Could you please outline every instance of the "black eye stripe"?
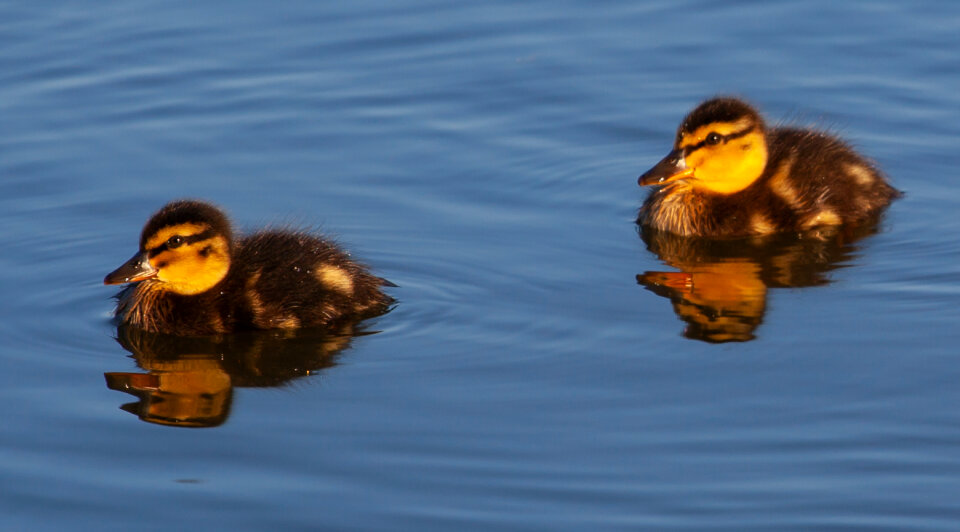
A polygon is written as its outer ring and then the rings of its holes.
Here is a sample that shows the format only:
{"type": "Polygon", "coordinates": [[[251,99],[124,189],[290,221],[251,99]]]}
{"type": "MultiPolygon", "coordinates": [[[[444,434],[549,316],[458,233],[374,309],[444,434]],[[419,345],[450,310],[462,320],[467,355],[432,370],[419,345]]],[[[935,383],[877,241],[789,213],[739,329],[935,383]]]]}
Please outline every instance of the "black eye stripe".
{"type": "MultiPolygon", "coordinates": [[[[743,130],[725,135],[721,135],[717,134],[722,142],[725,143],[731,140],[742,137],[754,130],[754,126],[752,126],[743,130]]],[[[709,144],[706,140],[704,140],[696,144],[683,148],[685,156],[709,144]]]]}
{"type": "MultiPolygon", "coordinates": [[[[211,228],[200,233],[193,235],[181,237],[181,243],[178,247],[209,239],[214,235],[214,231],[211,228]]],[[[168,241],[158,246],[148,250],[148,257],[153,257],[172,248],[168,245],[169,239],[168,241]]]]}

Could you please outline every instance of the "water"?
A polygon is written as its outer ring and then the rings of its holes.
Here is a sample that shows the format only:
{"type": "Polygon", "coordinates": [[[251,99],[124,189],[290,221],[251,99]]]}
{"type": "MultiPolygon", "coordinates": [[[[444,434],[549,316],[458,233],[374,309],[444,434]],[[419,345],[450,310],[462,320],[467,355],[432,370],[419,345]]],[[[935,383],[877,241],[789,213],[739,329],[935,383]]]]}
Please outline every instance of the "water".
{"type": "Polygon", "coordinates": [[[4,530],[136,529],[679,530],[955,530],[960,524],[960,426],[957,353],[960,289],[956,175],[960,129],[960,10],[950,2],[486,2],[408,2],[304,3],[86,2],[0,5],[0,328],[2,418],[0,524],[4,530]],[[666,153],[678,120],[697,102],[718,92],[746,95],[772,119],[831,127],[876,160],[907,195],[892,206],[874,233],[849,244],[718,251],[702,272],[751,297],[709,297],[696,308],[638,281],[683,267],[677,255],[641,240],[632,221],[644,194],[634,179],[666,153]],[[320,227],[393,282],[399,307],[348,337],[249,335],[222,345],[177,345],[124,335],[109,322],[112,290],[99,281],[133,252],[144,220],[167,200],[188,195],[222,204],[242,228],[283,222],[320,227]],[[743,322],[736,338],[715,338],[691,328],[692,309],[729,311],[743,322]],[[166,402],[116,391],[165,383],[166,402]],[[163,424],[186,413],[201,429],[163,424]]]}

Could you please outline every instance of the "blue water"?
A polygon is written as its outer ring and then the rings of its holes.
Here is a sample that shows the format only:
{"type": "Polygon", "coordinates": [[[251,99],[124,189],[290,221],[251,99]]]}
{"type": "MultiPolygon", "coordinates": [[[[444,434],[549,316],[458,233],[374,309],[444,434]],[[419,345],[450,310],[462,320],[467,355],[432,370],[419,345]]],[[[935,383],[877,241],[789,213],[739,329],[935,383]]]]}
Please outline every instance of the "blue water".
{"type": "Polygon", "coordinates": [[[955,530],[960,528],[960,304],[960,223],[956,173],[960,163],[960,9],[952,2],[478,2],[392,2],[81,2],[0,4],[0,423],[0,527],[4,530],[392,530],[955,530]],[[775,121],[830,128],[872,157],[906,195],[890,208],[873,235],[823,251],[783,248],[731,252],[739,271],[793,271],[802,282],[749,274],[736,277],[761,293],[743,313],[754,320],[740,341],[715,343],[694,334],[671,300],[638,283],[637,274],[678,270],[677,262],[640,239],[633,221],[644,195],[635,178],[666,153],[680,118],[701,100],[717,93],[745,95],[775,121]],[[320,227],[397,285],[395,311],[365,323],[355,338],[254,336],[223,344],[125,349],[110,318],[113,291],[100,280],[133,253],[145,218],[170,199],[187,196],[215,200],[245,229],[278,222],[320,227]],[[145,400],[107,387],[104,373],[135,379],[168,378],[184,392],[179,412],[212,412],[196,429],[172,426],[145,400]]]}

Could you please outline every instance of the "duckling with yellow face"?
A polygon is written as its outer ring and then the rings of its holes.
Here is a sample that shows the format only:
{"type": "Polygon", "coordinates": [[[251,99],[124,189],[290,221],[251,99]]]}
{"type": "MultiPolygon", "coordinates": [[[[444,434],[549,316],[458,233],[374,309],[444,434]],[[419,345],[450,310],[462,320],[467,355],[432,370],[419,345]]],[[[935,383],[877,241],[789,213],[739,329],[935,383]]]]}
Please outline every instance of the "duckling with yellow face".
{"type": "Polygon", "coordinates": [[[736,98],[715,98],[702,103],[685,118],[678,129],[673,151],[638,179],[639,185],[656,187],[641,207],[637,222],[644,226],[685,236],[734,237],[765,235],[780,232],[803,232],[829,226],[854,225],[868,221],[899,194],[872,163],[861,156],[841,140],[819,131],[785,127],[767,128],[762,117],[750,105],[736,98]]]}
{"type": "Polygon", "coordinates": [[[268,230],[235,239],[228,217],[216,207],[200,201],[184,200],[170,203],[153,215],[142,231],[138,252],[126,263],[105,277],[104,284],[133,283],[120,294],[116,313],[122,323],[153,332],[192,336],[226,333],[244,329],[293,329],[301,327],[323,327],[382,314],[394,300],[381,291],[381,287],[394,285],[374,275],[329,241],[306,232],[290,230],[268,230]]]}

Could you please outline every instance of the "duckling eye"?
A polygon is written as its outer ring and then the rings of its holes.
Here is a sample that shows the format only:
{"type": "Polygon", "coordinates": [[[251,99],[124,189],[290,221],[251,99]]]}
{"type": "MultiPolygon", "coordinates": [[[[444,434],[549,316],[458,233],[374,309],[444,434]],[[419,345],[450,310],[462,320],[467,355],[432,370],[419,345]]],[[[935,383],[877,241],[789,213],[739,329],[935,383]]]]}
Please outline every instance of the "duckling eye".
{"type": "Polygon", "coordinates": [[[720,135],[714,132],[708,135],[705,140],[707,144],[712,145],[716,145],[720,143],[722,139],[720,135]]]}
{"type": "Polygon", "coordinates": [[[184,242],[183,237],[179,235],[175,235],[167,240],[166,245],[168,249],[173,249],[181,246],[184,242]]]}

